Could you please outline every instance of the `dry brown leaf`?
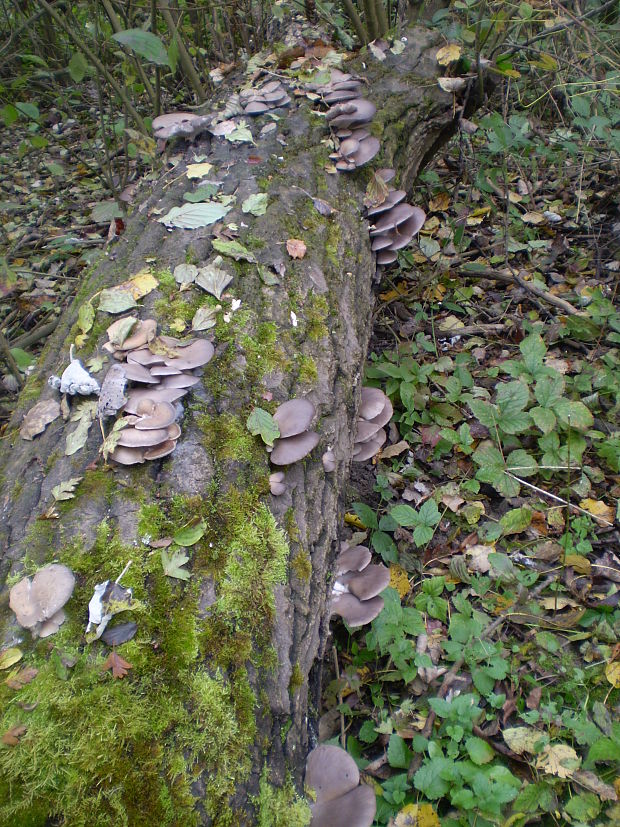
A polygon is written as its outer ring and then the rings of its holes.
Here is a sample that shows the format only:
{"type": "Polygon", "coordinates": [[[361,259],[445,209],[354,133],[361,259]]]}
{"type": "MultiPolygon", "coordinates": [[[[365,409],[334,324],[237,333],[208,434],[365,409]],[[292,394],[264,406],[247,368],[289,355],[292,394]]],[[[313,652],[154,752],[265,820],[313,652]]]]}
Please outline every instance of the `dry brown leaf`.
{"type": "Polygon", "coordinates": [[[25,440],[33,440],[33,437],[43,432],[47,426],[57,418],[61,412],[61,408],[59,402],[54,399],[50,399],[39,402],[30,409],[23,419],[20,429],[20,436],[25,440]]]}
{"type": "Polygon", "coordinates": [[[128,670],[133,668],[132,664],[125,660],[116,652],[112,651],[104,663],[102,669],[105,671],[111,668],[112,672],[113,678],[118,679],[122,679],[128,674],[128,670]]]}
{"type": "Polygon", "coordinates": [[[609,800],[614,801],[618,801],[618,795],[612,786],[604,783],[595,773],[585,770],[577,770],[572,775],[571,780],[577,783],[581,786],[595,793],[603,801],[609,800]]]}
{"type": "Polygon", "coordinates": [[[32,681],[38,675],[38,669],[34,667],[25,667],[13,675],[11,675],[4,681],[11,689],[18,690],[32,681]]]}
{"type": "Polygon", "coordinates": [[[614,509],[602,501],[595,500],[590,498],[586,498],[579,502],[580,507],[586,510],[595,517],[601,517],[611,523],[614,521],[614,509]]]}
{"type": "Polygon", "coordinates": [[[564,595],[558,595],[556,596],[551,596],[541,599],[540,604],[543,608],[549,611],[559,611],[567,607],[576,608],[580,606],[580,604],[572,598],[564,595]]]}
{"type": "Polygon", "coordinates": [[[10,746],[15,746],[19,744],[20,738],[27,732],[27,727],[20,724],[14,726],[2,735],[1,742],[10,746]]]}
{"type": "Polygon", "coordinates": [[[291,238],[287,240],[286,245],[287,250],[290,256],[295,259],[303,259],[306,253],[307,247],[303,240],[291,238]]]}
{"type": "Polygon", "coordinates": [[[378,458],[386,459],[391,458],[407,451],[410,447],[408,441],[402,440],[397,443],[389,446],[379,453],[378,458]]]}

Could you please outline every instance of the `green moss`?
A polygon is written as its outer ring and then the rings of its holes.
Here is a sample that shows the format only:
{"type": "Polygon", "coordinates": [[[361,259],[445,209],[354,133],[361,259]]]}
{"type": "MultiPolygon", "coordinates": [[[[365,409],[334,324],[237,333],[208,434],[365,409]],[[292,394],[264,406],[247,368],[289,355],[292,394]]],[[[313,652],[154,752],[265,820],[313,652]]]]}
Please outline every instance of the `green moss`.
{"type": "Polygon", "coordinates": [[[304,679],[303,673],[298,663],[295,663],[292,672],[289,682],[289,691],[294,695],[301,687],[303,685],[304,679]]]}
{"type": "Polygon", "coordinates": [[[244,421],[234,414],[224,413],[218,416],[210,416],[206,414],[198,416],[198,423],[205,437],[205,444],[210,454],[220,462],[235,460],[265,464],[266,456],[257,439],[251,435],[246,426],[244,421]]]}
{"type": "Polygon", "coordinates": [[[325,296],[312,293],[309,297],[304,308],[304,313],[306,321],[306,329],[308,337],[314,341],[319,341],[327,336],[329,332],[325,323],[329,315],[329,306],[325,296]]]}
{"type": "Polygon", "coordinates": [[[309,581],[312,573],[312,566],[311,559],[307,552],[303,551],[299,551],[291,560],[291,568],[294,574],[300,581],[307,582],[309,581]]]}
{"type": "Polygon", "coordinates": [[[284,527],[291,541],[297,544],[300,540],[299,530],[295,518],[294,509],[290,506],[287,510],[284,516],[284,527]]]}
{"type": "Polygon", "coordinates": [[[34,374],[27,378],[24,386],[20,393],[19,402],[21,404],[37,400],[40,398],[42,390],[44,386],[44,381],[42,377],[34,374]]]}
{"type": "Polygon", "coordinates": [[[189,244],[186,250],[185,255],[185,264],[192,264],[198,266],[200,262],[199,256],[198,255],[191,244],[189,244]]]}
{"type": "Polygon", "coordinates": [[[318,373],[315,361],[311,356],[301,356],[299,360],[299,367],[298,378],[300,382],[311,384],[315,383],[318,379],[318,373]]]}
{"type": "Polygon", "coordinates": [[[259,795],[254,802],[257,809],[257,827],[306,827],[310,824],[311,812],[306,801],[298,795],[289,776],[282,788],[273,787],[269,782],[269,772],[266,766],[261,775],[259,786],[259,795]]]}

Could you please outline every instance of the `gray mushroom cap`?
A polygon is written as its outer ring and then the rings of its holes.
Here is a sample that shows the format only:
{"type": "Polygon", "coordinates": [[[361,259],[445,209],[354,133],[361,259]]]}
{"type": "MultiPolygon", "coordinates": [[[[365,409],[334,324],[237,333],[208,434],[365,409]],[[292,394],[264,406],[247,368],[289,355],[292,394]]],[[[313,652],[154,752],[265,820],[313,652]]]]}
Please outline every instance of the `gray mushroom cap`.
{"type": "Polygon", "coordinates": [[[396,251],[393,251],[387,248],[385,248],[377,251],[377,256],[376,260],[378,265],[385,266],[393,263],[397,261],[398,256],[396,251]]]}
{"type": "Polygon", "coordinates": [[[159,380],[154,376],[151,373],[147,367],[136,362],[128,361],[122,366],[124,367],[126,378],[132,381],[148,384],[157,384],[159,380]]]}
{"type": "Polygon", "coordinates": [[[369,424],[376,425],[378,429],[384,427],[390,420],[393,414],[393,407],[391,402],[387,396],[385,396],[385,402],[383,410],[376,416],[369,420],[369,424]]]}
{"type": "Polygon", "coordinates": [[[370,562],[372,555],[368,548],[364,546],[352,546],[344,549],[337,557],[335,563],[335,572],[336,576],[350,572],[359,572],[366,568],[370,562]]]}
{"type": "Polygon", "coordinates": [[[199,116],[191,112],[178,111],[160,115],[153,119],[152,123],[152,127],[155,131],[161,128],[171,127],[169,126],[180,123],[188,123],[195,120],[199,116]]]}
{"type": "Polygon", "coordinates": [[[168,439],[168,435],[167,428],[163,428],[143,430],[139,430],[134,427],[127,427],[122,430],[117,445],[126,447],[137,448],[146,448],[153,447],[160,444],[168,439]]]}
{"type": "Polygon", "coordinates": [[[360,98],[331,107],[326,114],[326,119],[333,128],[348,127],[354,124],[360,124],[370,122],[376,112],[376,106],[370,101],[364,98],[360,98]]]}
{"type": "Polygon", "coordinates": [[[45,638],[55,634],[66,619],[66,615],[63,609],[61,608],[53,615],[42,623],[38,629],[38,637],[45,638]]]}
{"type": "Polygon", "coordinates": [[[202,366],[209,362],[214,353],[214,348],[211,342],[206,339],[198,339],[183,347],[177,347],[175,357],[165,359],[165,364],[183,370],[188,370],[202,366]]]}
{"type": "Polygon", "coordinates": [[[379,431],[382,426],[381,424],[376,424],[372,421],[361,418],[358,419],[355,438],[355,443],[364,443],[371,439],[379,431]]]}
{"type": "Polygon", "coordinates": [[[341,593],[334,598],[332,602],[331,609],[332,614],[336,614],[342,617],[349,627],[354,628],[361,626],[370,622],[380,613],[383,608],[384,604],[383,598],[379,596],[374,597],[366,601],[361,601],[351,593],[341,593]]]}
{"type": "Polygon", "coordinates": [[[362,462],[371,458],[377,454],[387,438],[387,435],[384,429],[380,429],[371,439],[366,442],[355,444],[352,459],[355,462],[362,462]]]}
{"type": "Polygon", "coordinates": [[[358,786],[360,778],[358,768],[352,757],[344,750],[337,746],[322,744],[311,751],[307,757],[304,783],[306,787],[315,791],[317,804],[332,800],[345,794],[358,786]]]}
{"type": "Polygon", "coordinates": [[[322,462],[325,472],[329,473],[334,471],[336,466],[336,459],[334,454],[332,450],[327,450],[322,456],[322,462]]]}
{"type": "Polygon", "coordinates": [[[376,170],[375,174],[382,179],[385,183],[389,183],[395,176],[395,170],[391,168],[382,168],[377,170],[376,170]]]}
{"type": "Polygon", "coordinates": [[[192,387],[200,383],[200,377],[185,373],[174,373],[176,374],[161,377],[160,387],[165,388],[179,389],[192,387]]]}
{"type": "Polygon", "coordinates": [[[393,208],[397,204],[401,202],[406,196],[406,192],[402,190],[390,190],[384,201],[379,205],[369,208],[366,213],[368,217],[371,217],[385,212],[393,208]]]}
{"type": "Polygon", "coordinates": [[[32,582],[27,576],[13,586],[10,591],[9,605],[15,614],[18,624],[25,628],[31,628],[41,620],[40,612],[40,608],[31,596],[32,582]]]}
{"type": "Polygon", "coordinates": [[[384,249],[389,248],[393,242],[393,239],[386,234],[384,235],[380,235],[373,238],[371,245],[371,250],[374,252],[380,251],[384,249]]]}
{"type": "Polygon", "coordinates": [[[311,806],[312,814],[311,827],[371,827],[376,813],[376,797],[373,789],[368,784],[362,784],[345,794],[333,800],[315,804],[311,806]]]}
{"type": "Polygon", "coordinates": [[[312,451],[321,439],[317,433],[308,431],[286,438],[280,438],[275,440],[273,450],[270,455],[271,462],[275,465],[288,465],[300,460],[312,451]]]}
{"type": "Polygon", "coordinates": [[[279,496],[283,494],[286,490],[286,486],[284,482],[284,478],[285,476],[284,472],[275,472],[269,476],[269,481],[270,491],[273,496],[279,496]]]}
{"type": "Polygon", "coordinates": [[[145,416],[134,425],[137,430],[164,429],[173,424],[176,418],[176,412],[174,407],[170,402],[164,401],[157,401],[152,409],[151,413],[145,416]]]}
{"type": "Polygon", "coordinates": [[[347,585],[350,593],[354,595],[361,601],[366,601],[380,594],[390,584],[390,574],[389,569],[382,564],[372,564],[367,566],[360,572],[355,574],[348,580],[347,585]]]}
{"type": "Polygon", "coordinates": [[[127,363],[136,363],[147,366],[163,365],[165,360],[164,356],[152,353],[147,346],[144,346],[127,353],[127,363]]]}
{"type": "Polygon", "coordinates": [[[168,440],[158,445],[144,451],[144,460],[154,460],[162,458],[172,453],[176,445],[176,440],[168,440]]]}
{"type": "Polygon", "coordinates": [[[110,455],[110,458],[120,465],[132,465],[144,462],[144,449],[140,448],[133,448],[125,446],[117,446],[110,455]]]}
{"type": "Polygon", "coordinates": [[[415,215],[417,208],[407,203],[399,203],[394,206],[377,221],[374,227],[370,232],[371,237],[394,229],[403,224],[415,215]]]}
{"type": "Polygon", "coordinates": [[[316,411],[315,407],[308,399],[302,398],[295,398],[282,403],[276,410],[273,416],[274,420],[278,426],[280,433],[280,438],[286,438],[300,434],[308,429],[315,415],[316,411]]]}
{"type": "Polygon", "coordinates": [[[250,101],[244,109],[244,113],[250,115],[257,115],[262,114],[269,111],[270,107],[268,103],[256,100],[250,101]]]}
{"type": "Polygon", "coordinates": [[[363,387],[361,393],[361,402],[359,410],[359,416],[367,420],[370,420],[382,412],[386,404],[387,396],[379,388],[369,387],[363,387]]]}
{"type": "Polygon", "coordinates": [[[128,395],[128,399],[124,407],[124,411],[130,414],[136,414],[138,405],[144,400],[148,399],[160,402],[167,402],[171,403],[181,398],[187,393],[187,389],[162,388],[158,385],[147,389],[142,389],[132,390],[128,395]]]}
{"type": "Polygon", "coordinates": [[[361,141],[357,150],[351,156],[357,167],[364,165],[373,158],[380,151],[380,143],[378,139],[373,136],[369,136],[361,141]]]}

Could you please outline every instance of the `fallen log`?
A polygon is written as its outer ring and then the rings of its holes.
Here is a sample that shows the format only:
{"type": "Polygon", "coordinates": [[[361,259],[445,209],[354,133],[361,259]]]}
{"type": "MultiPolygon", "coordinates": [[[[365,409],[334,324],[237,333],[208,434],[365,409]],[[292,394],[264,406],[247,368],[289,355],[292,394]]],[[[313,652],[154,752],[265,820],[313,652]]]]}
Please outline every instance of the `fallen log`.
{"type": "Polygon", "coordinates": [[[2,451],[2,518],[0,530],[0,649],[20,650],[0,689],[0,824],[141,825],[306,825],[308,812],[299,795],[320,687],[308,677],[328,635],[330,568],[336,553],[370,327],[375,268],[362,201],[373,167],[394,167],[400,188],[410,192],[417,173],[457,128],[455,98],[438,87],[435,37],[420,29],[408,31],[404,51],[364,66],[359,58],[349,70],[367,78],[367,97],[378,106],[371,128],[382,149],[372,163],[350,174],[331,171],[325,121],[301,95],[270,131],[264,117],[250,123],[254,144],[204,137],[188,147],[181,161],[154,186],[102,263],[85,278],[74,304],[62,318],[35,375],[28,380],[2,451]],[[234,277],[210,332],[216,352],[185,404],[181,439],[167,458],[126,468],[102,461],[96,422],[83,449],[67,456],[65,439],[74,426],[58,418],[30,442],[19,437],[21,418],[37,401],[59,397],[46,378],[64,367],[77,336],[81,362],[99,352],[112,316],[98,310],[91,326],[77,324],[79,310],[107,289],[148,268],[158,284],[141,302],[139,317],[156,319],[159,333],[185,334],[206,294],[194,287],[181,291],[170,272],[181,262],[203,267],[215,258],[213,225],[196,230],[168,229],[156,220],[181,203],[190,185],[185,174],[195,155],[214,166],[208,180],[221,181],[219,192],[233,197],[225,222],[238,225],[238,241],[250,255],[237,260],[225,255],[223,265],[234,277]],[[286,468],[284,495],[269,495],[269,455],[245,425],[251,410],[296,397],[309,398],[318,411],[319,444],[309,457],[286,468]],[[10,586],[53,561],[67,566],[77,578],[64,625],[50,638],[31,639],[8,606],[10,586]],[[132,606],[118,617],[136,623],[135,636],[119,648],[83,636],[96,584],[119,579],[123,588],[132,588],[132,606]],[[174,539],[186,550],[188,579],[163,571],[161,548],[174,539]],[[269,194],[265,215],[244,214],[239,205],[258,192],[269,194]],[[56,502],[52,489],[76,479],[74,497],[56,502]],[[319,457],[330,446],[337,460],[334,472],[326,473],[319,457]],[[291,257],[286,241],[304,241],[304,257],[291,257]]]}

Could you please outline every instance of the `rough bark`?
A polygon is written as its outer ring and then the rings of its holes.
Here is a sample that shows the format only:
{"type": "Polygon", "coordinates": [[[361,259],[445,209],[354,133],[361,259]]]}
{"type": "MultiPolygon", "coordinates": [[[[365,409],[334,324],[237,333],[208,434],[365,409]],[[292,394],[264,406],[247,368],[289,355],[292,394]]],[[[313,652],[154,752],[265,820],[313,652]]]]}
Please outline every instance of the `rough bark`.
{"type": "MultiPolygon", "coordinates": [[[[189,146],[183,162],[161,178],[103,264],[89,275],[46,351],[38,375],[27,383],[12,429],[3,440],[0,583],[9,580],[0,593],[0,645],[19,645],[40,674],[22,690],[2,688],[3,726],[28,726],[17,745],[0,751],[0,824],[28,823],[115,824],[257,824],[261,806],[265,823],[279,824],[269,807],[287,802],[258,784],[266,766],[270,783],[280,788],[289,774],[299,789],[312,732],[313,700],[308,676],[326,638],[330,567],[336,550],[362,373],[370,331],[374,266],[361,202],[370,171],[327,175],[326,127],[302,97],[268,135],[258,137],[263,118],[252,124],[256,145],[235,146],[219,138],[189,146]],[[20,418],[34,402],[54,394],[44,380],[66,365],[79,306],[104,286],[119,283],[144,267],[171,268],[189,258],[200,265],[213,258],[210,229],[167,231],[154,215],[180,204],[188,183],[181,172],[196,153],[208,156],[226,193],[236,193],[236,208],[225,219],[239,224],[240,238],[263,266],[285,265],[279,284],[267,287],[254,264],[238,263],[229,293],[242,300],[241,310],[215,329],[216,357],[205,369],[204,381],[186,402],[182,437],[173,455],[162,461],[128,469],[105,469],[98,455],[100,436],[93,426],[86,447],[72,458],[63,455],[68,425],[58,419],[30,444],[16,435],[20,418]],[[268,455],[243,427],[252,405],[264,405],[269,392],[275,401],[306,395],[316,404],[321,442],[310,458],[287,469],[288,493],[278,499],[268,495],[268,455]],[[69,620],[55,637],[34,643],[16,624],[8,605],[8,584],[52,559],[68,562],[79,582],[68,608],[69,620]],[[99,642],[86,645],[82,633],[94,584],[117,576],[129,558],[134,561],[122,584],[133,587],[142,606],[131,615],[138,623],[138,636],[118,652],[135,666],[122,682],[100,669],[110,650],[99,642]],[[167,579],[145,533],[168,534],[199,515],[206,520],[207,534],[191,551],[189,583],[167,579]],[[41,521],[55,484],[83,474],[77,497],[59,507],[59,519],[41,521]],[[268,190],[271,204],[263,217],[243,216],[239,205],[250,193],[268,190]],[[284,242],[291,236],[306,241],[304,260],[289,259],[284,242]],[[325,475],[319,457],[329,444],[339,459],[335,473],[325,475]],[[250,581],[251,557],[262,541],[265,573],[250,581]],[[305,192],[321,197],[337,211],[330,217],[319,216],[305,192]],[[57,657],[69,654],[78,661],[63,674],[57,657]],[[235,752],[235,733],[249,744],[242,756],[235,752]],[[274,516],[281,533],[274,532],[266,507],[274,516]],[[80,813],[80,798],[91,808],[80,813]]],[[[403,54],[351,68],[368,78],[368,96],[379,105],[374,127],[383,144],[374,166],[396,166],[400,187],[410,190],[419,168],[455,129],[454,99],[437,88],[433,38],[425,30],[410,31],[403,54]]],[[[156,314],[162,329],[197,297],[196,289],[179,295],[163,289],[147,298],[140,317],[156,314]]],[[[111,318],[98,313],[99,339],[111,318]]]]}

